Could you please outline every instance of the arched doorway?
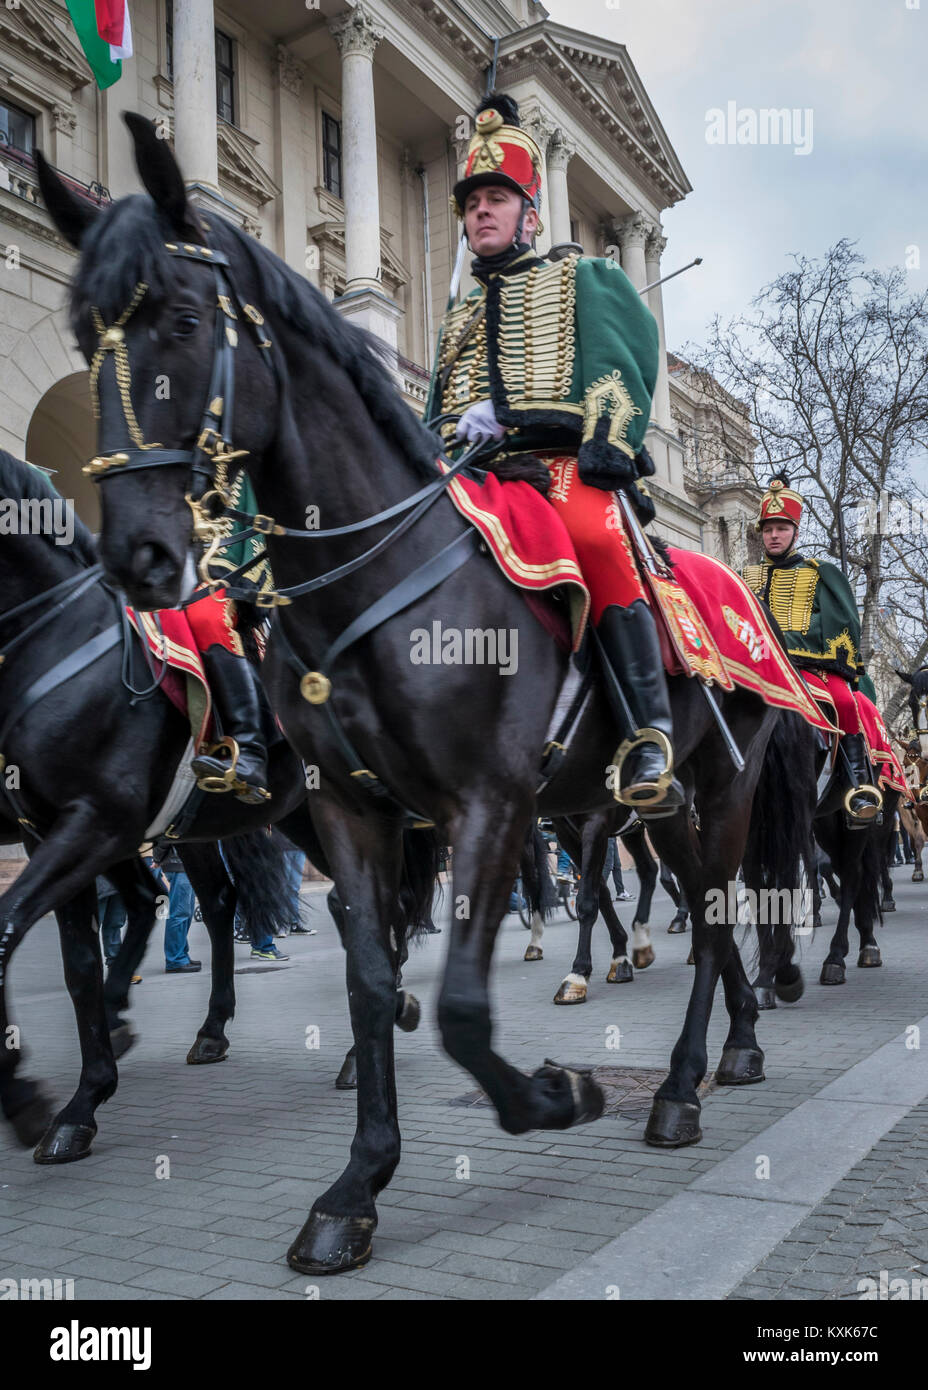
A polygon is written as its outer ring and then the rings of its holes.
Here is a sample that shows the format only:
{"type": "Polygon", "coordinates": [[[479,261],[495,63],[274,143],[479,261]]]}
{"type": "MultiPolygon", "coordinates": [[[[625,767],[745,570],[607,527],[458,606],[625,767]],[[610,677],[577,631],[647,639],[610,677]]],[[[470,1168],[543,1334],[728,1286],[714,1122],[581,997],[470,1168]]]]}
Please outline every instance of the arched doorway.
{"type": "Polygon", "coordinates": [[[89,388],[89,371],[80,371],[61,379],[46,391],[34,410],[27,433],[26,454],[29,462],[50,471],[55,486],[62,496],[73,501],[77,514],[93,532],[99,531],[100,513],[95,484],[80,471],[96,451],[97,425],[93,417],[89,388]]]}

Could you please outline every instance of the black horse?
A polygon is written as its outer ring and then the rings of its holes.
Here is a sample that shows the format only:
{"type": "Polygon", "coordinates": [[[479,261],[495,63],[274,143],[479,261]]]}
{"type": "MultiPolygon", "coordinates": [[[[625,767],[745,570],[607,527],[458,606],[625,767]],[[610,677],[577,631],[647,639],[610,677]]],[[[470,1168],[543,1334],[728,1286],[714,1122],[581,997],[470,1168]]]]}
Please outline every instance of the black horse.
{"type": "MultiPolygon", "coordinates": [[[[57,226],[82,252],[72,291],[73,326],[88,361],[98,354],[104,565],[138,607],[161,607],[177,601],[191,541],[191,472],[225,464],[231,448],[245,451],[276,580],[293,605],[280,610],[262,673],[275,710],[295,748],[321,771],[321,786],[311,793],[313,818],[345,908],[349,996],[358,1056],[358,1125],[347,1168],[316,1204],[287,1257],[296,1269],[320,1275],[354,1267],[370,1258],[378,1195],[400,1161],[392,1035],[398,945],[406,926],[397,907],[402,827],[414,816],[433,823],[454,852],[452,931],[438,1013],[444,1047],[486,1090],[505,1130],[558,1129],[599,1117],[603,1096],[589,1077],[549,1063],[527,1077],[493,1051],[488,981],[494,941],[518,868],[525,827],[535,814],[542,748],[569,662],[445,497],[435,468],[436,440],[408,410],[367,339],[271,253],[219,217],[201,227],[170,149],[141,117],[129,117],[140,175],[151,196],[122,199],[97,216],[39,159],[43,194],[57,226]],[[505,678],[491,665],[413,665],[410,633],[437,621],[446,629],[504,629],[518,637],[518,668],[505,678]],[[236,387],[234,424],[214,388],[223,378],[236,387]],[[160,401],[149,385],[162,373],[185,387],[160,401]],[[317,507],[326,529],[309,533],[301,527],[307,504],[317,507]],[[123,391],[106,361],[111,351],[121,354],[123,391]],[[127,393],[136,417],[129,443],[127,393]],[[381,538],[366,550],[368,528],[381,538]]],[[[664,1147],[700,1139],[698,1087],[707,1070],[706,1029],[720,975],[731,1024],[717,1075],[724,1084],[761,1081],[764,1061],[755,1036],[756,1001],[726,921],[706,925],[706,894],[726,890],[741,861],[755,786],[776,713],[748,691],[726,692],[719,702],[745,762],[737,773],[698,681],[671,680],[678,770],[689,805],[648,827],[655,846],[680,879],[692,908],[696,967],[684,1028],[652,1110],[646,1138],[664,1147]],[[699,812],[698,834],[688,811],[695,797],[699,812]]],[[[560,769],[537,801],[540,815],[574,815],[611,808],[616,729],[605,694],[596,686],[560,769]]]]}
{"type": "MultiPolygon", "coordinates": [[[[0,901],[0,1033],[8,1025],[4,975],[10,958],[29,927],[50,909],[58,914],[66,981],[75,1007],[82,1055],[81,1079],[75,1095],[54,1118],[38,1085],[18,1073],[23,1054],[13,1048],[0,1050],[0,1105],[21,1143],[36,1144],[37,1162],[63,1163],[87,1156],[96,1131],[95,1108],[115,1092],[117,1078],[115,1059],[132,1043],[131,1029],[124,1017],[132,974],[140,963],[156,919],[157,884],[136,854],[166,797],[190,737],[187,721],[159,690],[138,701],[126,676],[134,642],[122,620],[122,603],[100,580],[92,536],[75,516],[73,543],[59,546],[48,533],[5,537],[0,559],[0,756],[0,840],[26,843],[31,862],[0,901]],[[103,983],[96,924],[95,876],[105,871],[126,902],[128,925],[125,940],[103,983]]],[[[273,798],[266,808],[248,806],[230,796],[207,796],[181,847],[182,860],[201,905],[211,945],[211,992],[208,1011],[186,1058],[192,1065],[220,1061],[230,1047],[224,1028],[235,1012],[233,924],[237,904],[253,928],[268,931],[286,886],[281,854],[263,828],[273,819],[324,873],[327,864],[307,810],[304,767],[279,736],[269,750],[273,798]],[[214,842],[222,838],[229,869],[214,842]]],[[[0,496],[18,499],[37,514],[62,500],[41,473],[0,450],[0,496]]],[[[424,871],[413,900],[430,901],[431,882],[424,871]]],[[[396,1014],[402,1016],[408,997],[399,995],[396,1014]]]]}

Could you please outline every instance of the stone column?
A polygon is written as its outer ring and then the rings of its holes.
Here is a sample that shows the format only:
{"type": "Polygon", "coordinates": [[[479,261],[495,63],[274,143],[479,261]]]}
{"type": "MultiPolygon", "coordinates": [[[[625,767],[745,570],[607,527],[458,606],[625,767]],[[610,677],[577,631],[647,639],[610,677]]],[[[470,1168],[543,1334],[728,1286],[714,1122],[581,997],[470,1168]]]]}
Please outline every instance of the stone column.
{"type": "Polygon", "coordinates": [[[212,0],[184,0],[174,6],[173,52],[174,92],[174,143],[176,155],[186,183],[199,183],[218,193],[217,113],[214,19],[212,0]]]}
{"type": "Polygon", "coordinates": [[[532,137],[538,146],[542,156],[541,185],[541,220],[545,230],[536,237],[536,250],[542,255],[549,249],[552,242],[550,226],[550,200],[547,175],[547,160],[546,153],[548,144],[555,131],[555,124],[544,111],[536,107],[523,118],[522,125],[532,137]]]}
{"type": "Polygon", "coordinates": [[[641,292],[647,283],[647,274],[645,254],[645,246],[647,238],[653,226],[641,212],[631,215],[617,226],[617,238],[621,251],[621,264],[635,288],[641,292]]]}
{"type": "Polygon", "coordinates": [[[563,130],[557,129],[548,147],[546,163],[547,167],[549,203],[547,220],[551,245],[571,240],[568,187],[567,182],[567,167],[577,147],[567,138],[563,130]]]}
{"type": "MultiPolygon", "coordinates": [[[[669,386],[665,332],[662,301],[662,288],[648,290],[647,302],[657,322],[659,333],[660,359],[657,383],[652,404],[652,417],[662,429],[672,431],[673,427],[670,406],[669,386]]],[[[645,245],[646,283],[651,284],[661,279],[661,257],[666,246],[666,238],[662,236],[659,224],[649,232],[645,245]]]]}
{"type": "Polygon", "coordinates": [[[383,35],[366,10],[359,6],[329,26],[340,52],[342,61],[342,122],[343,198],[345,207],[346,293],[364,289],[380,289],[380,225],[376,128],[373,77],[373,54],[383,35]]]}
{"type": "Polygon", "coordinates": [[[277,123],[278,127],[276,179],[281,189],[278,212],[279,220],[280,254],[290,267],[311,279],[314,284],[319,285],[319,262],[307,257],[306,233],[307,229],[305,173],[302,133],[302,117],[301,100],[305,67],[283,43],[277,45],[278,86],[276,96],[277,123]]]}

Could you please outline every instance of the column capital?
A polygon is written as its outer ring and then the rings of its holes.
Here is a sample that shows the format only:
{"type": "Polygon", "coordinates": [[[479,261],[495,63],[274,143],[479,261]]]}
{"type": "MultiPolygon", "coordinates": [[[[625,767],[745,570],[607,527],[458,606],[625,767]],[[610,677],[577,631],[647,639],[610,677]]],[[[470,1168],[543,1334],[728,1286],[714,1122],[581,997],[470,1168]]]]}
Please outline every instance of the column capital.
{"type": "Polygon", "coordinates": [[[569,138],[561,128],[556,128],[553,133],[547,151],[547,162],[550,169],[554,170],[565,171],[571,159],[577,152],[577,144],[569,138]]]}
{"type": "Polygon", "coordinates": [[[635,212],[617,224],[615,228],[617,240],[623,251],[635,248],[644,249],[648,239],[656,230],[655,225],[641,212],[635,212]]]}
{"type": "Polygon", "coordinates": [[[377,25],[368,11],[358,5],[355,9],[331,22],[328,27],[334,38],[343,59],[351,53],[361,55],[372,60],[377,45],[385,37],[385,31],[377,25]]]}
{"type": "Polygon", "coordinates": [[[555,122],[541,107],[533,106],[523,113],[521,123],[523,128],[527,130],[541,150],[542,155],[546,157],[548,143],[557,129],[555,122]]]}
{"type": "Polygon", "coordinates": [[[659,263],[667,244],[667,238],[662,235],[662,230],[659,223],[648,233],[645,246],[647,260],[659,263]]]}
{"type": "Polygon", "coordinates": [[[282,87],[295,96],[300,96],[306,68],[304,63],[300,62],[285,44],[279,43],[276,50],[279,80],[282,87]]]}

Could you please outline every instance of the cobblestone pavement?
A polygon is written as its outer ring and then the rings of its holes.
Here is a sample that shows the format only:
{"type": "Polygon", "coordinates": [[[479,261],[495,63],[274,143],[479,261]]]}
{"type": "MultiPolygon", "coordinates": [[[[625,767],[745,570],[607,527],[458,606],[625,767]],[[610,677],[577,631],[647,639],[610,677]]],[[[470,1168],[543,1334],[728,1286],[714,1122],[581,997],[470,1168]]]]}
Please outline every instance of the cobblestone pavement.
{"type": "MultiPolygon", "coordinates": [[[[140,1042],[121,1064],[119,1093],[97,1113],[100,1130],[91,1158],[63,1168],[37,1167],[4,1130],[0,1138],[0,1277],[74,1277],[76,1298],[305,1299],[309,1280],[287,1269],[284,1254],[312,1202],[344,1168],[354,1125],[354,1098],[332,1087],[350,1038],[341,951],[319,893],[308,893],[304,911],[319,935],[288,939],[289,965],[260,968],[240,946],[230,1058],[219,1066],[187,1067],[183,1059],[207,1008],[208,975],[165,976],[159,949],[151,949],[131,1002],[140,1042]]],[[[446,930],[412,951],[404,982],[424,1003],[419,1032],[395,1035],[403,1156],[391,1186],[381,1195],[373,1261],[361,1271],[321,1282],[321,1298],[532,1298],[572,1272],[582,1273],[602,1250],[683,1194],[857,1064],[879,1053],[878,1066],[893,1070],[891,1042],[926,1013],[928,888],[909,883],[910,869],[896,870],[897,911],[879,935],[885,963],[881,970],[857,971],[853,944],[846,987],[823,989],[816,982],[836,914],[826,903],[824,931],[802,945],[807,991],[800,1003],[761,1016],[757,1035],[768,1056],[765,1085],[713,1091],[704,1102],[702,1145],[672,1152],[650,1149],[642,1141],[644,1118],[608,1115],[597,1123],[562,1133],[503,1134],[491,1109],[450,1104],[474,1090],[474,1082],[441,1051],[433,1016],[447,937],[447,905],[435,918],[446,930]]],[[[590,1001],[582,1007],[555,1008],[550,1001],[573,956],[576,926],[561,916],[546,931],[542,963],[522,962],[528,935],[514,915],[504,919],[494,972],[495,1048],[527,1072],[547,1058],[612,1066],[666,1067],[690,991],[689,936],[666,936],[671,906],[659,891],[651,919],[658,960],[629,985],[607,986],[608,938],[597,927],[590,1001]]],[[[840,1179],[828,1199],[735,1289],[735,1297],[846,1295],[859,1268],[826,1263],[857,1258],[855,1241],[840,1232],[867,1230],[863,1263],[898,1272],[926,1255],[914,1234],[928,1228],[924,1171],[928,1114],[922,1105],[905,1120],[893,1110],[872,1153],[840,1179]],[[811,1277],[833,1281],[812,1289],[811,1277]]],[[[76,1033],[51,918],[36,925],[12,963],[12,1005],[28,1051],[26,1074],[43,1077],[63,1102],[78,1080],[76,1033]]],[[[708,1036],[710,1064],[717,1061],[727,1028],[720,996],[708,1036]]],[[[193,928],[191,952],[208,963],[206,932],[193,928]]],[[[808,1133],[808,1162],[814,1165],[819,1133],[808,1133]]]]}

